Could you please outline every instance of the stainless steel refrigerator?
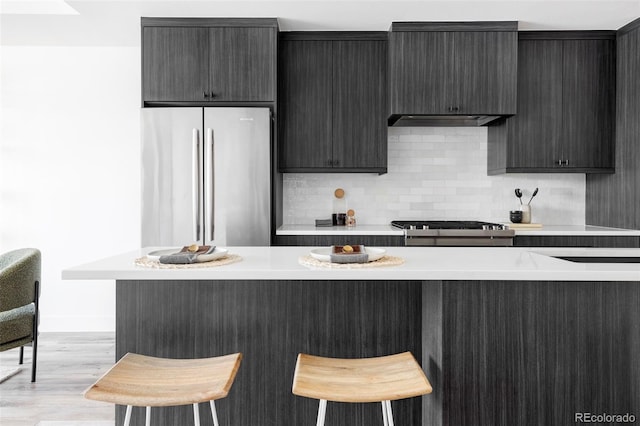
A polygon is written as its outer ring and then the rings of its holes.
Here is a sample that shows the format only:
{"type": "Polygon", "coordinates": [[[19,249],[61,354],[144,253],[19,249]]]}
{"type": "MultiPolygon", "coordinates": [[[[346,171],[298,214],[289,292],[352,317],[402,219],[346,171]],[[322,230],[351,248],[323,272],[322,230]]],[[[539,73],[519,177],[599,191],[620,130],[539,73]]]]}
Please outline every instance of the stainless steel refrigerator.
{"type": "Polygon", "coordinates": [[[270,112],[268,108],[142,108],[142,246],[182,246],[194,243],[221,246],[268,246],[270,242],[271,179],[270,175],[271,153],[270,145],[271,129],[270,112]]]}

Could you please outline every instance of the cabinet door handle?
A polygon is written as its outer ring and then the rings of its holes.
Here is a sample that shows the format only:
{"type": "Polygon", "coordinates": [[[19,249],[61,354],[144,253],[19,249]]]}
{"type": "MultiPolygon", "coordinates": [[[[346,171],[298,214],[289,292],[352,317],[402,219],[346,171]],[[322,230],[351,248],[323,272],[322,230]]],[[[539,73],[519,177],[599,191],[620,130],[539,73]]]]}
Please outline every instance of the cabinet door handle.
{"type": "Polygon", "coordinates": [[[214,92],[212,90],[210,93],[210,97],[212,100],[215,96],[214,92]]]}
{"type": "Polygon", "coordinates": [[[340,162],[338,161],[340,160],[334,160],[333,164],[334,166],[338,166],[340,162]]]}
{"type": "Polygon", "coordinates": [[[203,98],[207,99],[208,97],[209,99],[209,93],[205,91],[203,93],[203,98]]]}

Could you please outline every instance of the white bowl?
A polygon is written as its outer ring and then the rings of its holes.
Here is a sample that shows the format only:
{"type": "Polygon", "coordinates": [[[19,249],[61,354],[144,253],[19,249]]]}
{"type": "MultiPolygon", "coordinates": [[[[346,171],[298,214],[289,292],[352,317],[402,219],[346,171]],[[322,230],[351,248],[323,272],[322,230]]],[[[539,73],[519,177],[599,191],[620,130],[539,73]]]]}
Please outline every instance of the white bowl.
{"type": "MultiPolygon", "coordinates": [[[[197,258],[198,263],[206,262],[210,261],[224,257],[228,254],[228,250],[220,247],[216,247],[212,253],[206,254],[200,254],[197,258]]],[[[173,254],[179,252],[182,248],[174,248],[172,249],[167,249],[155,250],[150,252],[145,256],[149,259],[158,261],[161,256],[173,254]]]]}
{"type": "MultiPolygon", "coordinates": [[[[331,246],[326,248],[319,248],[310,250],[310,255],[314,258],[321,261],[327,262],[331,262],[331,254],[332,250],[331,246]]],[[[375,261],[383,257],[386,253],[386,249],[370,247],[365,247],[365,251],[368,255],[368,261],[371,262],[375,261]]]]}

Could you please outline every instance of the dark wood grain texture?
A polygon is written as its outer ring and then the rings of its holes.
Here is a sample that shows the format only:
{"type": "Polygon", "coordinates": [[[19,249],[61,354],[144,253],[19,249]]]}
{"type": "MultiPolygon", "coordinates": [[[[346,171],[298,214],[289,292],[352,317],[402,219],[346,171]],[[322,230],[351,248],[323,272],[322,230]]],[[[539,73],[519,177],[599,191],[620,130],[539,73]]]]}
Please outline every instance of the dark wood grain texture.
{"type": "Polygon", "coordinates": [[[563,236],[516,236],[514,239],[514,246],[529,247],[599,247],[603,248],[607,247],[618,248],[636,248],[640,247],[640,237],[636,236],[591,236],[587,235],[581,236],[571,236],[565,235],[563,236]]]}
{"type": "Polygon", "coordinates": [[[332,157],[336,163],[334,167],[350,169],[365,168],[378,168],[386,171],[388,134],[386,122],[387,114],[387,41],[333,41],[333,69],[332,148],[332,157]]]}
{"type": "Polygon", "coordinates": [[[276,235],[276,245],[281,246],[325,246],[351,244],[362,244],[366,246],[386,247],[389,246],[404,246],[404,236],[368,235],[358,235],[355,233],[352,235],[276,235]]]}
{"type": "Polygon", "coordinates": [[[610,40],[615,41],[616,37],[616,31],[604,30],[593,30],[575,31],[519,31],[518,36],[519,40],[586,40],[590,39],[605,40],[610,40]]]}
{"type": "Polygon", "coordinates": [[[518,21],[476,21],[472,22],[393,22],[389,31],[441,31],[445,32],[456,31],[488,31],[492,32],[499,31],[514,32],[518,30],[518,21]]]}
{"type": "Polygon", "coordinates": [[[388,32],[382,31],[291,31],[289,32],[280,32],[279,36],[280,40],[284,40],[288,41],[293,40],[331,40],[336,41],[359,40],[370,40],[384,41],[388,40],[388,32]]]}
{"type": "Polygon", "coordinates": [[[279,170],[284,171],[294,168],[313,168],[332,167],[332,92],[333,88],[332,75],[333,66],[332,47],[331,41],[288,41],[283,40],[280,44],[279,91],[278,105],[279,109],[279,170]]]}
{"type": "Polygon", "coordinates": [[[444,424],[483,426],[531,425],[564,426],[575,423],[575,412],[634,414],[640,412],[640,368],[635,356],[640,348],[640,287],[637,283],[530,282],[444,282],[441,302],[445,308],[443,322],[443,389],[444,424]]]}
{"type": "Polygon", "coordinates": [[[513,31],[494,31],[456,30],[456,25],[447,31],[411,30],[407,31],[393,30],[390,34],[389,67],[390,115],[421,115],[474,114],[510,115],[516,113],[517,55],[517,32],[513,31]]]}
{"type": "Polygon", "coordinates": [[[587,175],[586,190],[586,220],[588,224],[635,229],[640,229],[640,196],[637,191],[640,186],[640,118],[640,81],[637,77],[640,73],[640,28],[632,26],[626,32],[621,32],[617,40],[617,68],[615,161],[616,171],[615,175],[599,176],[587,175]]]}
{"type": "Polygon", "coordinates": [[[631,32],[640,28],[640,18],[638,18],[622,27],[618,30],[618,35],[621,36],[627,33],[631,32]]]}
{"type": "Polygon", "coordinates": [[[444,334],[443,322],[445,311],[443,295],[443,281],[424,281],[422,287],[422,366],[433,388],[432,394],[422,399],[422,426],[444,426],[443,417],[445,408],[443,404],[444,400],[444,374],[443,367],[445,363],[443,356],[444,345],[448,343],[444,334]]]}
{"type": "Polygon", "coordinates": [[[389,97],[391,114],[443,114],[447,112],[451,102],[448,78],[453,72],[450,54],[453,48],[452,39],[449,33],[441,32],[392,32],[389,37],[389,97]]]}
{"type": "Polygon", "coordinates": [[[614,114],[615,92],[615,44],[613,40],[563,40],[563,77],[562,92],[563,106],[561,139],[562,143],[562,159],[568,162],[566,167],[589,168],[613,168],[614,160],[614,114]]]}
{"type": "Polygon", "coordinates": [[[386,57],[387,41],[377,39],[355,39],[339,40],[337,35],[320,35],[317,40],[308,35],[302,38],[294,37],[298,32],[281,38],[281,47],[279,82],[280,133],[279,148],[279,170],[283,172],[370,172],[385,173],[387,162],[386,95],[386,57]]]}
{"type": "Polygon", "coordinates": [[[208,53],[206,49],[208,42],[208,36],[207,29],[203,28],[181,27],[177,28],[157,27],[143,27],[142,32],[142,93],[143,101],[205,101],[204,92],[208,90],[208,53]]]}
{"type": "Polygon", "coordinates": [[[457,108],[456,113],[463,114],[511,115],[516,113],[516,99],[518,58],[517,54],[518,46],[517,32],[505,32],[487,31],[483,32],[469,31],[452,32],[453,42],[453,71],[449,78],[449,93],[451,106],[457,108]]]}
{"type": "MultiPolygon", "coordinates": [[[[291,425],[314,424],[318,401],[294,396],[291,389],[296,357],[301,352],[330,357],[364,357],[385,355],[409,350],[421,360],[421,282],[350,282],[198,281],[118,281],[116,293],[116,358],[130,352],[163,357],[202,357],[242,352],[244,357],[230,395],[216,404],[221,424],[270,425],[291,425]]],[[[380,404],[333,404],[328,405],[327,424],[346,424],[367,426],[381,423],[380,404]]],[[[421,405],[419,397],[393,403],[397,424],[420,425],[421,405]]],[[[157,426],[183,424],[191,419],[191,407],[154,408],[153,424],[157,426]]],[[[134,411],[132,425],[143,425],[143,410],[134,411]]],[[[212,425],[210,414],[202,406],[201,419],[203,425],[212,425]]],[[[118,406],[116,423],[121,425],[125,410],[118,406]]]]}
{"type": "Polygon", "coordinates": [[[141,25],[146,26],[175,27],[238,27],[262,27],[278,29],[278,18],[195,18],[191,17],[187,18],[183,17],[141,17],[141,25]]]}
{"type": "Polygon", "coordinates": [[[217,105],[215,101],[225,105],[247,105],[257,102],[276,102],[277,20],[257,18],[254,26],[251,19],[142,18],[142,106],[217,105]]]}
{"type": "Polygon", "coordinates": [[[276,54],[277,32],[276,28],[252,28],[236,27],[230,28],[210,28],[210,54],[209,88],[213,96],[212,101],[275,101],[276,89],[276,54]]]}
{"type": "Polygon", "coordinates": [[[488,174],[539,172],[613,173],[614,168],[613,145],[614,91],[615,84],[614,61],[614,43],[609,34],[604,34],[602,40],[583,32],[570,32],[566,37],[550,38],[559,32],[545,32],[543,37],[534,37],[535,33],[521,34],[518,44],[518,114],[489,126],[488,135],[488,174]],[[588,35],[584,40],[577,38],[588,35]]]}
{"type": "Polygon", "coordinates": [[[552,40],[537,41],[520,40],[518,47],[518,114],[488,128],[488,145],[490,153],[488,157],[488,171],[504,173],[508,168],[543,168],[552,166],[560,157],[559,141],[562,125],[562,46],[560,41],[552,40]]]}

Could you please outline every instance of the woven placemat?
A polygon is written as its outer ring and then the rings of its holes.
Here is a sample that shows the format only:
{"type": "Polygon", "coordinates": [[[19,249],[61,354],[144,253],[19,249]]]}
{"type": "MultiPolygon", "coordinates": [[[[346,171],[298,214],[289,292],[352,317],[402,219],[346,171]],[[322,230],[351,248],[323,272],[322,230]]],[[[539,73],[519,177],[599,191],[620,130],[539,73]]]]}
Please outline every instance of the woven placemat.
{"type": "Polygon", "coordinates": [[[375,261],[366,263],[354,263],[342,264],[323,261],[316,259],[309,255],[299,257],[298,261],[301,265],[310,267],[334,269],[362,269],[383,267],[398,266],[404,264],[404,259],[399,257],[385,255],[385,256],[375,261]]]}
{"type": "Polygon", "coordinates": [[[238,262],[242,260],[241,256],[234,254],[228,254],[227,256],[207,262],[203,262],[187,264],[163,264],[156,260],[153,260],[146,257],[137,258],[134,263],[138,266],[160,269],[184,269],[207,268],[222,266],[238,262]]]}

